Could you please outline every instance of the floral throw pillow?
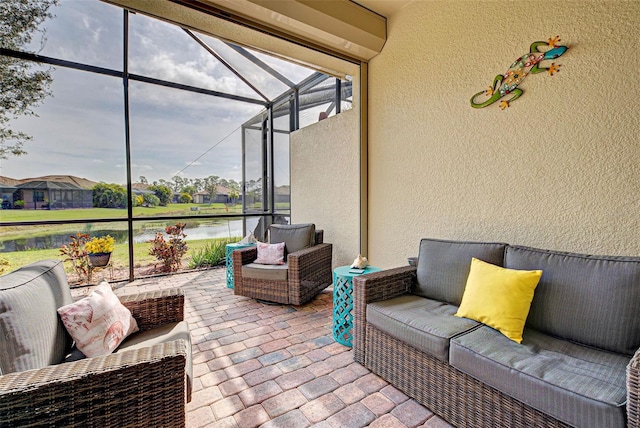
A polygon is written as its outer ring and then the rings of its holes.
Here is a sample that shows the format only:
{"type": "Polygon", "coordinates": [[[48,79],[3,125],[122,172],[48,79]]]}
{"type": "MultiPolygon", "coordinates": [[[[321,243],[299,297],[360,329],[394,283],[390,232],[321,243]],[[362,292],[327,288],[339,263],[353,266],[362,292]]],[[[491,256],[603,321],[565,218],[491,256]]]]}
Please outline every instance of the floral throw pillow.
{"type": "Polygon", "coordinates": [[[110,285],[104,280],[86,297],[66,306],[60,307],[57,311],[65,327],[75,342],[76,347],[87,357],[95,357],[112,353],[128,335],[138,331],[138,326],[130,311],[124,306],[113,292],[110,285]]]}
{"type": "Polygon", "coordinates": [[[267,244],[269,243],[257,242],[257,259],[253,262],[258,264],[275,265],[279,265],[284,264],[284,253],[285,243],[267,244]]]}

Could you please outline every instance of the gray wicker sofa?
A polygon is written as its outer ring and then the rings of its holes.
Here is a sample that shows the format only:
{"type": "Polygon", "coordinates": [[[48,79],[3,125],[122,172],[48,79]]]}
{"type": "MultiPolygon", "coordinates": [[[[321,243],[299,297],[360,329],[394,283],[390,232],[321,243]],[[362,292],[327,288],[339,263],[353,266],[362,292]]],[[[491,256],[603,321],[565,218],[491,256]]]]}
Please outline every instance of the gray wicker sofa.
{"type": "Polygon", "coordinates": [[[23,267],[0,277],[0,427],[46,426],[51,427],[185,427],[185,410],[191,394],[191,339],[188,325],[184,319],[184,295],[178,289],[143,293],[119,298],[120,302],[130,310],[140,330],[125,339],[115,351],[108,355],[86,358],[73,352],[71,338],[57,313],[58,308],[73,303],[62,262],[54,260],[46,260],[23,267]]]}
{"type": "Polygon", "coordinates": [[[639,427],[640,350],[640,257],[591,256],[495,243],[450,241],[422,239],[417,267],[406,266],[354,278],[354,358],[455,426],[464,427],[639,427]],[[543,273],[535,292],[520,345],[492,328],[468,319],[454,316],[463,296],[472,257],[503,267],[522,270],[542,269],[543,273]]]}

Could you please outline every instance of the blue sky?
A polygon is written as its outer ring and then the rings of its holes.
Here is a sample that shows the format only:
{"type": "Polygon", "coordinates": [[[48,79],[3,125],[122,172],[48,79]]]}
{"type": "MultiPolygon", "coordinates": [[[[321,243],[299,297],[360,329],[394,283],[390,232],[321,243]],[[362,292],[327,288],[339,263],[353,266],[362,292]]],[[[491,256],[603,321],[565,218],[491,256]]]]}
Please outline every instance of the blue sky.
{"type": "MultiPolygon", "coordinates": [[[[126,182],[123,88],[121,79],[58,67],[52,71],[52,96],[36,109],[39,117],[25,117],[14,120],[13,127],[31,134],[35,139],[24,146],[29,154],[1,161],[0,175],[22,178],[53,174],[74,175],[96,181],[122,183],[126,182]]],[[[170,178],[182,169],[184,178],[201,178],[213,175],[240,181],[242,177],[240,125],[262,110],[262,106],[244,103],[131,81],[130,95],[132,158],[132,176],[134,181],[143,175],[150,181],[170,178]]],[[[138,14],[129,14],[130,72],[156,78],[259,99],[256,94],[178,27],[138,14]]],[[[47,40],[43,48],[38,37],[28,49],[47,56],[118,70],[122,69],[123,10],[97,0],[64,0],[52,10],[56,17],[45,23],[47,40]]],[[[269,97],[274,97],[286,90],[286,86],[262,71],[216,39],[201,35],[208,44],[218,51],[269,97]]],[[[295,82],[300,81],[311,74],[312,70],[253,52],[260,58],[295,82]]],[[[279,176],[288,181],[288,156],[275,165],[279,176]]]]}

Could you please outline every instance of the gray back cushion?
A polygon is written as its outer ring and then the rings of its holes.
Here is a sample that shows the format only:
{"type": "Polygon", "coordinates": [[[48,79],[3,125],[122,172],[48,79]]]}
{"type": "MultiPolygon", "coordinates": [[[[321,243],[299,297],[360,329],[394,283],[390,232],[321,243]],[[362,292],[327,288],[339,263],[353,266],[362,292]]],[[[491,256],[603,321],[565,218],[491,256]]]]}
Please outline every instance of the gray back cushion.
{"type": "Polygon", "coordinates": [[[504,251],[507,244],[497,243],[471,242],[422,239],[420,245],[417,272],[417,285],[412,294],[414,294],[460,306],[470,268],[472,258],[474,257],[491,264],[503,266],[504,258],[504,251]]]}
{"type": "Polygon", "coordinates": [[[269,229],[270,233],[270,243],[278,243],[285,242],[285,253],[291,253],[313,246],[315,243],[315,224],[302,224],[286,225],[272,224],[269,229]]]}
{"type": "Polygon", "coordinates": [[[536,249],[527,247],[509,246],[506,252],[505,267],[517,269],[542,269],[543,273],[535,292],[527,322],[527,326],[548,334],[598,348],[629,355],[633,354],[640,346],[640,257],[628,257],[594,256],[536,249]]]}
{"type": "Polygon", "coordinates": [[[57,314],[58,307],[72,303],[72,298],[62,263],[58,260],[45,260],[25,266],[0,278],[0,374],[4,374],[40,368],[61,362],[71,347],[72,340],[57,314]]]}

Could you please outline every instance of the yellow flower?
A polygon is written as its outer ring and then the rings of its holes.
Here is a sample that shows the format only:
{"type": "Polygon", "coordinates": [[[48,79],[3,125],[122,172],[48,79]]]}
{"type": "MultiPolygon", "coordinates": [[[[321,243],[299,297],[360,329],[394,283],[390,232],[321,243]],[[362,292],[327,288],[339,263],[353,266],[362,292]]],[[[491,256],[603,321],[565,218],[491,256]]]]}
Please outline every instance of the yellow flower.
{"type": "Polygon", "coordinates": [[[101,237],[94,237],[85,244],[86,252],[93,253],[109,253],[113,252],[115,246],[115,242],[114,238],[108,235],[101,237]]]}

